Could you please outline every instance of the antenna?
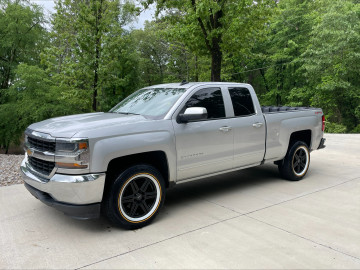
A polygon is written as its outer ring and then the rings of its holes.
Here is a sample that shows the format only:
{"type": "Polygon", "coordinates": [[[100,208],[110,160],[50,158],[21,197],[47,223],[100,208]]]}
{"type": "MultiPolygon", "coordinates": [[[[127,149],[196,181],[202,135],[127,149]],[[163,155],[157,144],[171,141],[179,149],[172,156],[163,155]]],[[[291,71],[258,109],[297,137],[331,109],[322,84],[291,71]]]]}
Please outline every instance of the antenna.
{"type": "Polygon", "coordinates": [[[183,80],[180,84],[180,86],[187,84],[189,83],[185,80],[183,80]]]}

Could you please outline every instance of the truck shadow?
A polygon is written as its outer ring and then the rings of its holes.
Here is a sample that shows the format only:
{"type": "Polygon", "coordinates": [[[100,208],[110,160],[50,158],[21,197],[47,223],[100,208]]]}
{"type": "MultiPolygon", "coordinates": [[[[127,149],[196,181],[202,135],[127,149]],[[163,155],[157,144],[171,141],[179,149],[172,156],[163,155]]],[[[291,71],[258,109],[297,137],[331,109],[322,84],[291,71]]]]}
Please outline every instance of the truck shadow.
{"type": "MultiPolygon", "coordinates": [[[[165,212],[171,213],[176,208],[180,208],[185,204],[189,205],[193,202],[200,200],[211,200],[213,197],[225,195],[235,192],[241,193],[260,188],[267,184],[279,181],[285,181],[280,178],[276,165],[264,165],[257,167],[241,170],[226,174],[197,180],[177,185],[167,191],[164,207],[157,217],[155,221],[170,218],[165,212]]],[[[70,226],[80,231],[83,230],[93,232],[101,232],[105,233],[113,231],[126,231],[113,225],[103,216],[98,219],[88,220],[86,221],[73,219],[64,215],[60,212],[47,206],[43,206],[42,211],[46,211],[46,215],[57,224],[63,224],[64,227],[70,226]]]]}
{"type": "Polygon", "coordinates": [[[191,201],[201,199],[205,200],[210,199],[215,196],[219,196],[236,191],[243,192],[255,188],[259,188],[263,185],[276,181],[284,181],[280,176],[278,172],[277,166],[270,164],[267,165],[259,166],[229,173],[188,182],[176,185],[175,187],[168,190],[166,197],[165,206],[170,208],[173,206],[184,203],[191,203],[191,201]]]}

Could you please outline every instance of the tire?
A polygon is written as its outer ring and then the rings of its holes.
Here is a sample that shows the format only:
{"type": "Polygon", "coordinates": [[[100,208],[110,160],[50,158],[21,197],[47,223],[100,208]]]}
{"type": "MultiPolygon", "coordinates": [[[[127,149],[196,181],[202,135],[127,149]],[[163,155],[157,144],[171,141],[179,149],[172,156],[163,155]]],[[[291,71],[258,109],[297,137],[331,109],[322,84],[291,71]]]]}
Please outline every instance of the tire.
{"type": "Polygon", "coordinates": [[[160,172],[152,166],[146,165],[135,165],[120,173],[106,193],[103,203],[103,211],[106,217],[115,225],[126,229],[137,229],[147,225],[152,222],[162,206],[165,199],[165,182],[160,172]]]}
{"type": "Polygon", "coordinates": [[[306,174],[308,170],[310,163],[310,152],[306,143],[301,141],[297,141],[289,148],[287,153],[285,157],[281,163],[278,166],[280,174],[283,178],[289,180],[294,181],[298,181],[302,179],[306,174]]]}

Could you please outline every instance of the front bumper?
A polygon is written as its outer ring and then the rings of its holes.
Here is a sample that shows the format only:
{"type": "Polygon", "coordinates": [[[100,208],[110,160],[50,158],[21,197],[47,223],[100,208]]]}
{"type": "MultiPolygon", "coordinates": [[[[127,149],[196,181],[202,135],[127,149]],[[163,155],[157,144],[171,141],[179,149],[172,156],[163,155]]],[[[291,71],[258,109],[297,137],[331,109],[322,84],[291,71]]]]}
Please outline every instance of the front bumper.
{"type": "Polygon", "coordinates": [[[64,214],[77,219],[87,219],[96,218],[100,217],[101,204],[99,203],[83,205],[78,205],[62,203],[54,200],[49,194],[41,191],[33,187],[26,183],[24,185],[33,196],[38,199],[45,204],[54,208],[64,213],[64,214]]]}
{"type": "Polygon", "coordinates": [[[38,176],[34,173],[31,170],[27,165],[25,157],[20,168],[24,182],[29,191],[37,198],[46,204],[54,207],[62,211],[71,216],[81,218],[89,218],[98,216],[100,211],[100,204],[102,199],[105,181],[105,173],[78,175],[73,175],[55,174],[49,179],[44,179],[38,176]],[[93,205],[98,204],[99,206],[94,207],[90,207],[90,210],[96,210],[99,213],[90,214],[88,210],[84,211],[85,216],[81,216],[81,209],[85,209],[85,206],[93,205]],[[78,210],[73,215],[73,211],[65,211],[78,206],[78,210]]]}

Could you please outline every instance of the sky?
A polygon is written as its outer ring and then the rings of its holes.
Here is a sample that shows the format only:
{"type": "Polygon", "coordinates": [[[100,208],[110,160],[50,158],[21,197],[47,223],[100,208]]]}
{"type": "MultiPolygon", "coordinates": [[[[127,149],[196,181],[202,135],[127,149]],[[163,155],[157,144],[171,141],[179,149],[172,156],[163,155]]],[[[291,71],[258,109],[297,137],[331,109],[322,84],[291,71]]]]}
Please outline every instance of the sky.
{"type": "MultiPolygon", "coordinates": [[[[133,22],[125,28],[129,28],[142,29],[146,20],[150,21],[154,19],[154,16],[155,10],[154,6],[150,6],[150,8],[146,10],[143,11],[137,19],[137,20],[133,22]]],[[[54,12],[54,10],[55,4],[53,0],[30,0],[30,2],[43,6],[45,14],[48,16],[54,12]]]]}

